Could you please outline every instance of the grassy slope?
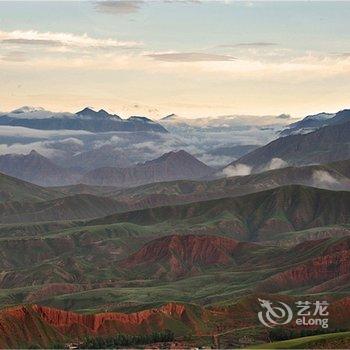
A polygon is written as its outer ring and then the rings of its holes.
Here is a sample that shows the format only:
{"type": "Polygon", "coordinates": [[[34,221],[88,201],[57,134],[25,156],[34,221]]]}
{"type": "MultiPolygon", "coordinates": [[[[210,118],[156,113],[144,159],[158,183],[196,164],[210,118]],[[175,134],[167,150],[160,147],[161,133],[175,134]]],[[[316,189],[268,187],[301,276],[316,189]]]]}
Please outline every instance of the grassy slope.
{"type": "Polygon", "coordinates": [[[37,290],[43,283],[65,283],[81,285],[95,284],[87,291],[47,298],[47,303],[62,307],[78,309],[92,308],[97,309],[104,306],[119,307],[119,303],[132,302],[141,305],[149,302],[149,295],[155,295],[164,302],[175,297],[183,301],[193,300],[207,304],[231,298],[237,298],[240,294],[249,292],[260,280],[322,252],[323,245],[302,254],[295,254],[280,248],[254,251],[252,262],[253,268],[248,271],[242,271],[241,267],[207,269],[198,276],[191,276],[175,282],[154,281],[151,276],[133,273],[124,273],[118,266],[118,262],[139,248],[145,243],[160,236],[177,233],[217,234],[234,237],[236,233],[232,226],[222,226],[223,220],[242,221],[241,217],[248,216],[251,222],[244,222],[243,226],[246,230],[261,226],[272,217],[286,223],[296,213],[300,225],[305,220],[304,226],[310,222],[305,219],[321,217],[315,222],[323,224],[323,215],[327,214],[326,222],[336,220],[344,215],[342,211],[347,204],[342,203],[343,198],[347,199],[347,193],[326,191],[296,186],[291,186],[280,189],[268,191],[236,199],[227,199],[197,203],[193,206],[183,206],[167,208],[159,208],[122,214],[91,223],[101,224],[92,226],[68,222],[64,225],[42,223],[30,225],[12,225],[0,227],[0,248],[2,259],[2,269],[7,272],[1,283],[4,289],[0,298],[2,304],[22,302],[28,293],[27,286],[33,285],[32,290],[37,290]],[[287,257],[287,261],[273,259],[275,266],[269,266],[269,261],[274,255],[287,257]],[[108,293],[103,292],[108,286],[108,293]],[[16,292],[13,287],[19,288],[16,292]]]}
{"type": "Polygon", "coordinates": [[[315,348],[313,349],[322,348],[327,348],[329,349],[334,348],[334,349],[338,348],[343,349],[347,348],[350,344],[350,332],[343,332],[339,333],[334,333],[326,334],[304,337],[271,343],[268,343],[254,346],[248,348],[253,349],[308,349],[315,348]]]}
{"type": "Polygon", "coordinates": [[[0,173],[0,203],[8,201],[33,201],[35,202],[49,200],[57,198],[63,196],[63,195],[60,191],[51,189],[47,189],[18,179],[4,174],[0,173]]]}
{"type": "MultiPolygon", "coordinates": [[[[66,309],[95,311],[103,309],[119,310],[125,308],[146,307],[150,304],[172,300],[184,302],[193,302],[207,305],[215,303],[236,300],[254,290],[256,286],[266,278],[319,255],[332,244],[340,244],[342,240],[336,239],[329,241],[322,241],[312,249],[303,250],[278,250],[263,248],[252,255],[251,265],[226,266],[224,270],[218,266],[204,269],[198,274],[173,281],[158,280],[146,275],[137,275],[137,271],[127,271],[126,275],[122,270],[118,270],[118,261],[105,251],[90,253],[93,246],[77,247],[75,253],[67,252],[68,256],[74,256],[74,259],[65,257],[65,253],[56,258],[37,263],[28,268],[16,269],[16,276],[20,281],[20,276],[25,276],[23,287],[2,289],[0,296],[0,304],[13,305],[23,301],[28,295],[42,288],[41,284],[50,282],[74,284],[81,289],[67,293],[61,292],[55,295],[41,296],[40,303],[66,309]],[[31,279],[37,282],[30,287],[24,287],[31,285],[31,279]]],[[[309,285],[295,290],[284,291],[289,294],[308,294],[309,285]]],[[[337,298],[346,294],[346,285],[344,291],[339,288],[330,294],[337,298]]]]}
{"type": "Polygon", "coordinates": [[[226,198],[175,206],[169,206],[146,209],[112,215],[100,219],[92,220],[88,225],[102,225],[121,222],[127,222],[142,225],[152,225],[164,222],[174,225],[188,227],[204,223],[206,228],[210,228],[211,224],[217,225],[221,223],[221,227],[229,226],[225,229],[230,232],[237,232],[236,238],[243,240],[258,240],[269,233],[279,233],[297,230],[302,230],[315,227],[346,223],[349,221],[350,211],[348,204],[350,200],[350,192],[332,191],[294,185],[256,193],[236,198],[226,198]]]}
{"type": "Polygon", "coordinates": [[[86,219],[99,217],[123,210],[126,210],[127,206],[111,198],[105,197],[100,197],[88,194],[80,194],[36,203],[20,202],[0,204],[0,223],[16,223],[29,222],[27,223],[46,221],[52,221],[73,220],[86,219]]]}

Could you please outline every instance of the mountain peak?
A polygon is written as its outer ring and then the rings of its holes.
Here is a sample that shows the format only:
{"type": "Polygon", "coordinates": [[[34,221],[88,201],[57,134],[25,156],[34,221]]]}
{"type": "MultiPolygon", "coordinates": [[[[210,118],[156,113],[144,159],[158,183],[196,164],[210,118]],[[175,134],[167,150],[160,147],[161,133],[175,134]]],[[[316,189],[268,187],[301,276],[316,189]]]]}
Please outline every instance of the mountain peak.
{"type": "Polygon", "coordinates": [[[179,161],[187,159],[190,159],[194,161],[200,162],[197,158],[187,152],[183,150],[178,150],[176,151],[172,151],[165,153],[159,157],[150,161],[149,161],[145,163],[150,163],[154,162],[156,163],[166,161],[174,161],[179,160],[179,161]]]}
{"type": "Polygon", "coordinates": [[[176,114],[172,113],[173,114],[170,114],[160,119],[163,121],[172,120],[177,118],[178,116],[176,114]]]}
{"type": "Polygon", "coordinates": [[[148,123],[155,123],[150,119],[149,118],[142,116],[131,116],[126,120],[131,121],[143,122],[148,123]]]}
{"type": "Polygon", "coordinates": [[[29,155],[36,156],[41,156],[41,154],[36,151],[37,150],[32,149],[29,154],[29,155]]]}
{"type": "Polygon", "coordinates": [[[122,119],[117,115],[115,115],[109,114],[106,110],[102,109],[98,110],[100,111],[96,111],[89,107],[85,107],[84,109],[76,113],[76,115],[91,118],[104,118],[104,119],[109,118],[122,119]]]}
{"type": "Polygon", "coordinates": [[[40,111],[44,111],[44,108],[40,107],[27,106],[23,106],[19,108],[12,111],[11,112],[11,113],[16,114],[27,113],[31,113],[40,111]]]}
{"type": "Polygon", "coordinates": [[[97,112],[93,110],[93,109],[89,107],[86,107],[80,111],[76,112],[77,115],[95,115],[97,112]]]}

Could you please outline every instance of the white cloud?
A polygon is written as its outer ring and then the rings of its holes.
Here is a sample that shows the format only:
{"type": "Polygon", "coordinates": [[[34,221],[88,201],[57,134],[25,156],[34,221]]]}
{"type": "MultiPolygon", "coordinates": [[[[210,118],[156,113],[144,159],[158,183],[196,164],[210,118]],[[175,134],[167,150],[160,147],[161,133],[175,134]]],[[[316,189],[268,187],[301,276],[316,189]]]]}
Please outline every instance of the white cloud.
{"type": "Polygon", "coordinates": [[[68,138],[58,141],[62,144],[70,145],[83,146],[84,144],[82,140],[75,138],[71,137],[69,138],[68,138]]]}
{"type": "Polygon", "coordinates": [[[234,165],[231,165],[227,167],[222,170],[223,175],[227,176],[228,177],[239,176],[243,176],[248,175],[251,173],[252,167],[249,166],[244,164],[238,164],[234,165]]]}
{"type": "Polygon", "coordinates": [[[17,143],[10,145],[4,144],[0,144],[0,153],[1,155],[8,154],[28,154],[33,150],[37,151],[37,152],[46,157],[51,157],[58,156],[62,154],[62,152],[56,149],[50,148],[50,142],[42,141],[38,141],[40,142],[35,142],[27,144],[23,144],[17,143]]]}
{"type": "Polygon", "coordinates": [[[113,39],[94,38],[90,37],[86,34],[80,35],[76,35],[71,33],[53,32],[39,32],[34,30],[24,31],[17,30],[12,32],[0,31],[0,41],[5,44],[22,45],[60,46],[67,46],[81,48],[129,48],[141,46],[141,42],[127,41],[120,41],[113,39]]]}
{"type": "Polygon", "coordinates": [[[100,12],[111,14],[115,14],[119,15],[124,14],[128,14],[136,12],[140,9],[142,4],[143,4],[143,1],[131,0],[124,1],[122,0],[117,1],[113,0],[108,0],[104,1],[98,1],[96,4],[96,9],[100,12]]]}
{"type": "Polygon", "coordinates": [[[0,126],[0,136],[10,137],[14,137],[33,138],[47,139],[51,137],[55,137],[75,135],[91,135],[92,133],[87,131],[79,130],[40,130],[22,127],[10,126],[0,126]]]}
{"type": "Polygon", "coordinates": [[[93,147],[94,149],[98,149],[104,146],[116,146],[120,143],[124,141],[123,140],[122,138],[115,135],[108,140],[99,140],[94,142],[93,147]]]}
{"type": "Polygon", "coordinates": [[[272,170],[282,168],[284,168],[288,166],[288,163],[282,159],[280,158],[272,158],[270,162],[266,165],[265,170],[272,170]]]}
{"type": "Polygon", "coordinates": [[[326,185],[334,185],[339,184],[339,181],[330,174],[329,172],[321,170],[317,170],[313,172],[312,179],[316,186],[317,185],[323,186],[326,185]]]}
{"type": "Polygon", "coordinates": [[[158,53],[148,54],[147,56],[159,61],[174,62],[189,62],[222,61],[232,61],[236,59],[233,56],[227,55],[216,54],[196,52],[177,52],[173,53],[158,53]]]}

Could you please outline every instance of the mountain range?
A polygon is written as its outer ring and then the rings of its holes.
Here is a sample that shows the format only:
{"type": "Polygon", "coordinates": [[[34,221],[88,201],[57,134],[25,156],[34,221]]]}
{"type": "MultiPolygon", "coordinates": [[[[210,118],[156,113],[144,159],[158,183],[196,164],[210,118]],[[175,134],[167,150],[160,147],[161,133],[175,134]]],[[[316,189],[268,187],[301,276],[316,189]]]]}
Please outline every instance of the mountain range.
{"type": "Polygon", "coordinates": [[[290,185],[239,197],[218,199],[173,206],[164,206],[114,214],[110,216],[90,221],[88,225],[102,225],[125,222],[143,226],[156,225],[168,220],[172,222],[173,227],[177,221],[180,225],[186,225],[187,231],[218,232],[225,232],[230,233],[231,237],[245,241],[270,239],[273,235],[285,232],[305,230],[315,227],[327,226],[333,224],[344,224],[348,222],[350,217],[350,209],[348,205],[350,198],[349,191],[331,191],[295,185],[290,185]]]}
{"type": "Polygon", "coordinates": [[[346,109],[335,113],[321,113],[314,115],[310,115],[297,122],[291,124],[286,127],[280,134],[282,136],[286,136],[296,134],[303,134],[311,132],[325,126],[332,125],[341,124],[345,122],[350,120],[350,110],[346,109]]]}
{"type": "Polygon", "coordinates": [[[33,149],[30,153],[25,155],[21,154],[10,154],[0,155],[0,171],[8,175],[33,183],[44,186],[54,186],[74,183],[78,180],[79,175],[76,171],[59,166],[49,159],[43,156],[34,150],[33,149]]]}
{"type": "Polygon", "coordinates": [[[82,183],[91,185],[123,187],[130,187],[150,183],[183,179],[196,179],[206,177],[212,175],[216,170],[206,165],[185,151],[181,150],[167,153],[156,159],[128,168],[114,168],[110,167],[95,169],[85,174],[81,180],[82,183]]]}
{"type": "Polygon", "coordinates": [[[349,159],[350,149],[349,137],[350,133],[350,122],[347,118],[346,122],[339,124],[326,126],[308,134],[292,135],[279,138],[262,147],[256,149],[228,165],[231,166],[243,165],[249,167],[249,171],[255,172],[259,172],[272,169],[276,167],[297,166],[315,164],[319,164],[341,160],[349,159]]]}
{"type": "MultiPolygon", "coordinates": [[[[176,115],[163,120],[170,132],[143,131],[121,132],[90,131],[81,135],[42,133],[26,134],[35,149],[53,148],[58,156],[46,157],[34,150],[26,155],[6,154],[0,158],[0,208],[0,348],[62,348],[72,346],[88,348],[105,347],[196,348],[201,347],[230,348],[284,346],[271,343],[277,335],[290,338],[290,348],[302,345],[306,348],[348,347],[350,343],[350,297],[350,160],[348,111],[331,114],[310,115],[287,136],[280,133],[290,116],[271,117],[264,125],[241,126],[242,133],[267,128],[267,133],[278,138],[264,146],[247,138],[245,144],[220,139],[223,129],[230,133],[240,119],[228,117],[216,126],[214,121],[208,125],[212,138],[205,145],[203,154],[195,146],[207,127],[201,121],[181,126],[183,134],[170,134],[181,124],[174,122],[176,115]],[[271,329],[261,326],[257,316],[261,309],[261,299],[273,303],[284,302],[296,312],[296,301],[328,301],[329,328],[325,330],[314,327],[296,327],[294,323],[271,329]],[[228,166],[209,167],[211,156],[227,159],[228,166]],[[136,152],[147,153],[146,160],[137,160],[136,152]],[[186,144],[180,139],[188,131],[186,144]],[[234,154],[240,158],[235,161],[230,157],[234,154]]],[[[63,123],[70,118],[87,128],[106,126],[105,122],[124,123],[119,116],[85,109],[69,117],[51,116],[63,123]]],[[[41,109],[23,108],[12,112],[9,118],[21,121],[29,119],[47,128],[47,112],[41,109]]],[[[23,149],[12,139],[4,147],[5,151],[23,149]]],[[[129,118],[130,123],[153,124],[141,118],[129,118]]],[[[7,130],[25,130],[11,125],[7,130]]]]}
{"type": "Polygon", "coordinates": [[[166,129],[157,123],[148,118],[139,116],[133,116],[125,120],[116,115],[109,113],[102,109],[96,112],[92,109],[87,107],[80,111],[74,114],[70,113],[57,113],[43,110],[42,108],[37,109],[28,107],[25,107],[0,115],[0,125],[14,126],[18,126],[35,129],[44,130],[84,130],[92,132],[109,132],[113,131],[132,132],[144,131],[166,133],[166,129]]]}
{"type": "MultiPolygon", "coordinates": [[[[197,179],[212,175],[216,171],[183,150],[169,152],[156,159],[132,166],[126,167],[129,163],[121,153],[115,152],[111,156],[113,161],[123,165],[123,167],[104,167],[91,170],[86,172],[85,168],[89,168],[89,162],[93,161],[93,157],[102,155],[103,150],[81,154],[74,156],[72,161],[77,166],[74,168],[67,168],[58,165],[49,159],[32,150],[29,154],[25,155],[10,154],[0,155],[0,171],[8,175],[13,176],[43,186],[59,186],[80,183],[103,186],[113,186],[123,188],[149,183],[163,181],[170,181],[180,179],[197,179]]],[[[95,165],[102,164],[103,160],[101,162],[94,160],[95,165]]]]}

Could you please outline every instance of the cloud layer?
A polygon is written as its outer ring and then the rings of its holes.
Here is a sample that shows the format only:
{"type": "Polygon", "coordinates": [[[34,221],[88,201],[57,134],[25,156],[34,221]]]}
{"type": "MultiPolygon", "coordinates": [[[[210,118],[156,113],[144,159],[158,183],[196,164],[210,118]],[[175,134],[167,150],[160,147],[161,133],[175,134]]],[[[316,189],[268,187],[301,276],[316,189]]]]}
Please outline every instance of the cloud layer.
{"type": "Polygon", "coordinates": [[[120,41],[113,39],[93,38],[85,34],[81,35],[77,35],[70,33],[39,32],[34,30],[24,31],[17,30],[12,32],[0,31],[0,43],[11,45],[26,45],[49,46],[62,46],[82,48],[126,48],[137,47],[142,44],[138,42],[128,41],[120,41]]]}
{"type": "Polygon", "coordinates": [[[170,62],[189,62],[222,61],[232,61],[236,59],[235,57],[228,55],[223,55],[207,53],[193,52],[184,52],[180,53],[160,53],[148,54],[147,56],[152,58],[156,60],[170,62]]]}
{"type": "Polygon", "coordinates": [[[223,169],[222,173],[223,175],[228,177],[239,176],[245,176],[250,174],[252,169],[253,168],[249,166],[244,164],[235,164],[237,165],[232,165],[227,167],[223,169]]]}
{"type": "Polygon", "coordinates": [[[95,6],[98,11],[104,13],[118,15],[128,14],[136,12],[140,9],[144,1],[137,1],[129,0],[125,1],[121,0],[120,1],[112,0],[110,1],[100,1],[96,2],[95,6]]]}

